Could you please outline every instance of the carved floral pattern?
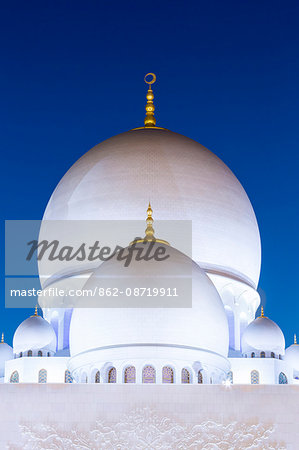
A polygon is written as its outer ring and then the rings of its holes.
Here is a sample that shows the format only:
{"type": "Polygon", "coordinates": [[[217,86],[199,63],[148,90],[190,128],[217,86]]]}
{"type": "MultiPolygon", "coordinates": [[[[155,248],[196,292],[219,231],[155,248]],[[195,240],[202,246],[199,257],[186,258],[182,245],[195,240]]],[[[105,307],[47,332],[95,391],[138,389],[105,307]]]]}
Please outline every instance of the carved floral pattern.
{"type": "Polygon", "coordinates": [[[184,424],[173,421],[169,418],[161,416],[146,406],[145,408],[137,409],[122,417],[118,423],[112,424],[102,421],[97,421],[89,431],[85,431],[74,428],[67,430],[63,429],[59,424],[44,425],[40,424],[23,424],[19,427],[24,440],[19,446],[11,445],[7,448],[13,449],[36,450],[40,449],[87,450],[93,449],[116,450],[129,450],[134,449],[139,450],[196,449],[205,450],[278,449],[285,449],[272,440],[274,429],[272,425],[242,423],[235,421],[228,424],[223,424],[208,420],[195,425],[184,424]]]}

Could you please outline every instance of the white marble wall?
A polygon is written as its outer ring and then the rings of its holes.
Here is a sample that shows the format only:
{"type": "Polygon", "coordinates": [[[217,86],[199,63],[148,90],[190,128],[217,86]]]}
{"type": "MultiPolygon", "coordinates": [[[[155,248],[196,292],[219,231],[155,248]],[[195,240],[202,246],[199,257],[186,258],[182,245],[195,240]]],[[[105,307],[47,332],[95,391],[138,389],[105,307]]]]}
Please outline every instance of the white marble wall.
{"type": "Polygon", "coordinates": [[[251,384],[251,370],[257,370],[259,374],[259,384],[269,384],[267,385],[279,384],[279,375],[281,372],[285,374],[290,385],[295,382],[291,368],[286,362],[286,361],[274,358],[229,358],[231,365],[231,370],[233,373],[233,384],[251,384]]]}
{"type": "Polygon", "coordinates": [[[170,385],[60,384],[35,385],[31,384],[1,384],[0,389],[0,448],[21,449],[47,449],[51,448],[66,449],[109,449],[160,448],[169,449],[182,448],[219,449],[223,450],[235,448],[282,449],[298,449],[299,441],[299,386],[291,385],[269,386],[255,385],[257,386],[170,385]]]}

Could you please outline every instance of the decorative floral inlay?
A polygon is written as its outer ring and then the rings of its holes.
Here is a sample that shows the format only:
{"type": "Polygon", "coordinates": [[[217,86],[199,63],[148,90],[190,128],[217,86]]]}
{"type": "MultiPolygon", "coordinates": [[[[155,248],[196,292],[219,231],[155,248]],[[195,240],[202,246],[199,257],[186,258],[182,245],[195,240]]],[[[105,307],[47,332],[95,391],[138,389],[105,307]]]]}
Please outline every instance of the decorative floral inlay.
{"type": "Polygon", "coordinates": [[[285,449],[272,440],[274,429],[273,425],[241,423],[236,421],[226,424],[221,424],[210,419],[195,425],[184,424],[173,421],[168,417],[164,417],[147,407],[137,409],[122,417],[118,423],[112,424],[102,421],[97,421],[89,431],[83,431],[70,425],[70,430],[63,430],[59,424],[44,425],[40,424],[23,424],[19,427],[24,440],[18,446],[12,444],[7,448],[30,450],[46,449],[67,450],[74,449],[79,450],[101,449],[118,450],[145,449],[150,450],[157,449],[161,450],[174,449],[226,450],[285,449]]]}

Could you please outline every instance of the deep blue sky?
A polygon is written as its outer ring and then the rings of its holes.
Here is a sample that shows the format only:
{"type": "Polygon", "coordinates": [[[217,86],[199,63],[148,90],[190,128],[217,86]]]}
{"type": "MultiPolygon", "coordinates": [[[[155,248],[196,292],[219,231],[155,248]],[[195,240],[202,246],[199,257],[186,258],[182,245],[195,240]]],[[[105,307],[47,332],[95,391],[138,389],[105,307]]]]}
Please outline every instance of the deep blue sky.
{"type": "MultiPolygon", "coordinates": [[[[145,90],[143,75],[148,72],[155,72],[159,78],[155,86],[157,124],[191,137],[215,152],[234,171],[246,190],[253,204],[259,223],[262,241],[262,270],[260,285],[267,314],[282,327],[288,345],[292,343],[292,334],[299,331],[298,268],[299,184],[298,180],[299,140],[298,120],[299,100],[298,78],[299,66],[299,3],[295,1],[200,1],[121,2],[111,1],[2,2],[0,20],[1,71],[0,76],[1,102],[1,221],[2,247],[1,270],[4,274],[4,219],[40,219],[53,189],[70,166],[85,152],[99,142],[120,132],[142,125],[144,116],[145,90]]],[[[4,275],[3,277],[0,316],[0,330],[5,331],[9,344],[16,326],[32,311],[4,309],[4,275]]]]}

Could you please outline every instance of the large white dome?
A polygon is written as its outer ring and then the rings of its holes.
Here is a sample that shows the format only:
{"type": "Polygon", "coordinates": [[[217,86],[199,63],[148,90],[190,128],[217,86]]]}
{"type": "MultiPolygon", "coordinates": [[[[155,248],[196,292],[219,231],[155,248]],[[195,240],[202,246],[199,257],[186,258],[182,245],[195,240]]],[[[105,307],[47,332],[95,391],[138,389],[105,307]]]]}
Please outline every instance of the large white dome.
{"type": "Polygon", "coordinates": [[[259,230],[251,204],[243,188],[232,172],[217,156],[195,141],[176,133],[164,129],[152,128],[132,130],[113,137],[97,145],[78,160],[64,176],[53,193],[45,212],[44,219],[57,219],[140,220],[144,214],[144,206],[150,199],[155,209],[155,216],[161,220],[168,219],[193,220],[193,258],[205,270],[215,274],[225,274],[246,282],[256,288],[259,279],[261,255],[259,230]]]}
{"type": "Polygon", "coordinates": [[[27,352],[31,350],[33,356],[37,356],[37,352],[41,351],[46,354],[50,352],[51,356],[56,352],[56,335],[52,327],[48,322],[38,315],[34,315],[26,319],[20,324],[15,332],[13,340],[13,350],[16,355],[18,355],[22,352],[24,357],[27,352]]]}
{"type": "MultiPolygon", "coordinates": [[[[256,319],[248,325],[244,332],[242,336],[242,354],[248,354],[251,352],[272,352],[277,355],[284,355],[285,349],[285,341],[284,336],[279,326],[273,321],[267,317],[261,316],[256,319]]],[[[260,356],[258,353],[256,356],[260,356]]]]}
{"type": "MultiPolygon", "coordinates": [[[[98,349],[137,345],[150,345],[200,349],[206,352],[212,352],[223,357],[227,357],[228,351],[228,323],[221,299],[215,287],[202,269],[185,255],[170,246],[165,246],[169,258],[162,263],[152,259],[148,261],[136,261],[134,258],[129,266],[125,267],[123,261],[118,261],[115,257],[104,263],[91,275],[84,288],[90,290],[103,286],[105,280],[109,277],[113,280],[118,279],[118,286],[120,290],[130,282],[136,285],[142,284],[152,288],[157,286],[158,278],[169,277],[178,278],[189,270],[190,278],[192,285],[190,292],[192,296],[192,307],[166,308],[149,307],[153,301],[151,297],[139,297],[136,301],[140,303],[140,307],[126,308],[126,300],[124,296],[124,308],[78,308],[74,309],[71,321],[70,334],[70,351],[72,356],[98,349]]],[[[111,301],[111,297],[107,297],[100,300],[107,302],[111,301]]],[[[157,242],[155,246],[164,246],[157,242]]]]}

